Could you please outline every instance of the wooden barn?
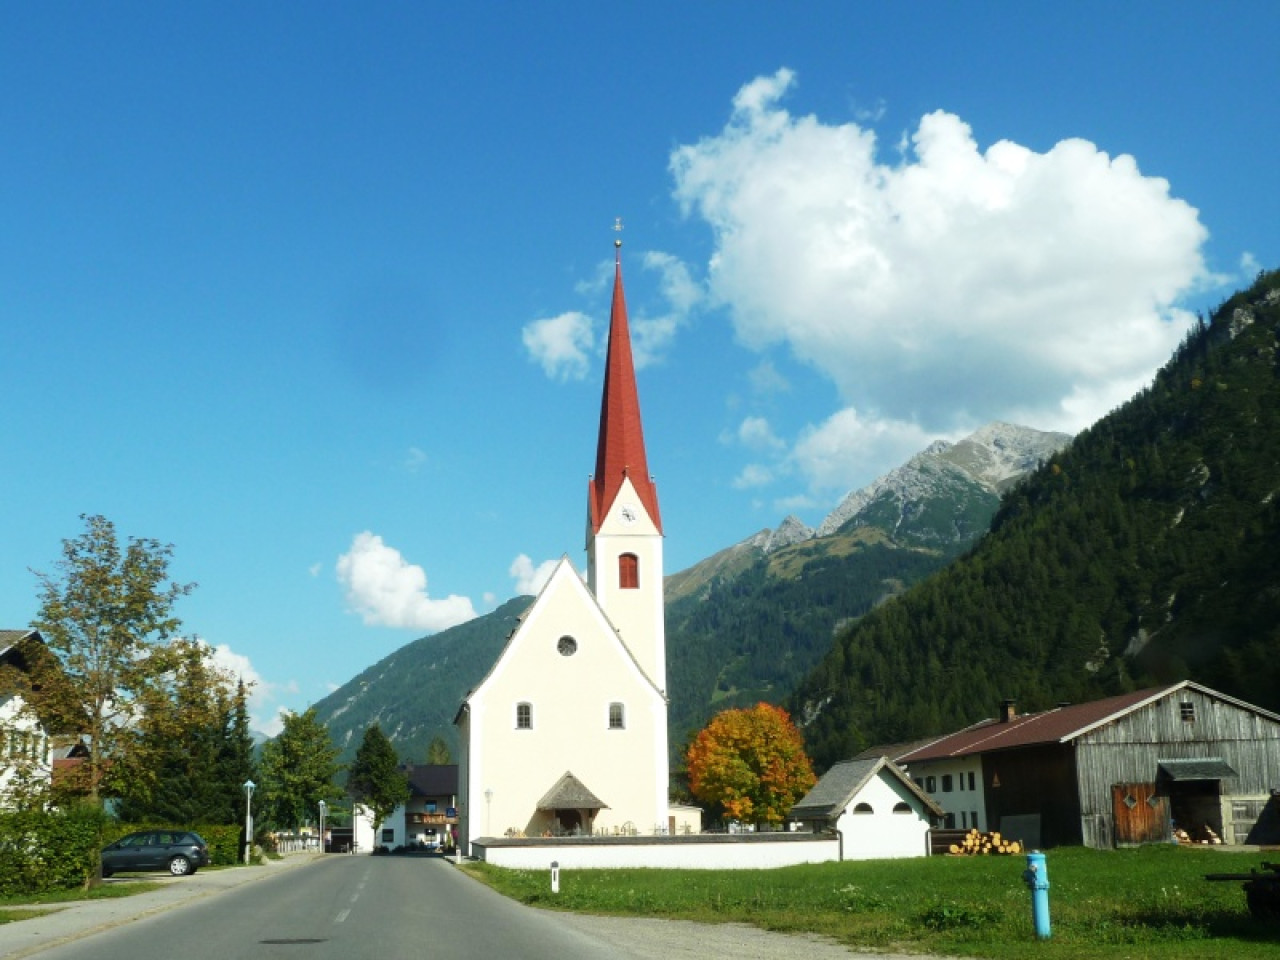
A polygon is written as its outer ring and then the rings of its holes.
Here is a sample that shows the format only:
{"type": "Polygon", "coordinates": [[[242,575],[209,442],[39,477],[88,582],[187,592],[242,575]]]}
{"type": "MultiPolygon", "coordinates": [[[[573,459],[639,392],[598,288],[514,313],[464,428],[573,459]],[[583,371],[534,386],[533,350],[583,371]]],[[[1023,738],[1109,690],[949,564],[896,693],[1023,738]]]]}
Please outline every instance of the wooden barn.
{"type": "Polygon", "coordinates": [[[1280,843],[1280,716],[1188,680],[1171,685],[1020,716],[1008,700],[999,716],[922,745],[916,744],[893,757],[943,809],[946,826],[997,830],[1032,847],[1081,844],[1097,848],[1172,841],[1176,835],[1185,842],[1280,843]]]}

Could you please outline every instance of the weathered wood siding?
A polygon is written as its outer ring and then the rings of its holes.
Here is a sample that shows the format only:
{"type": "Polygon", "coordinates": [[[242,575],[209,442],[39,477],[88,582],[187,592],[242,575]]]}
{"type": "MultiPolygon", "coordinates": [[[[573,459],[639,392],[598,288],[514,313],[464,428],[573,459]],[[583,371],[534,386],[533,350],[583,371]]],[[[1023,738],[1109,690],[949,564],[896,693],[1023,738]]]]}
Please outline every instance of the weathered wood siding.
{"type": "Polygon", "coordinates": [[[1075,739],[1075,765],[1077,771],[1083,842],[1091,846],[1111,846],[1108,827],[1114,831],[1112,785],[1124,783],[1156,783],[1159,760],[1221,758],[1240,775],[1222,781],[1223,796],[1258,796],[1280,787],[1280,722],[1193,689],[1176,690],[1155,702],[1075,739]],[[1182,703],[1193,705],[1195,720],[1183,720],[1182,703]]]}

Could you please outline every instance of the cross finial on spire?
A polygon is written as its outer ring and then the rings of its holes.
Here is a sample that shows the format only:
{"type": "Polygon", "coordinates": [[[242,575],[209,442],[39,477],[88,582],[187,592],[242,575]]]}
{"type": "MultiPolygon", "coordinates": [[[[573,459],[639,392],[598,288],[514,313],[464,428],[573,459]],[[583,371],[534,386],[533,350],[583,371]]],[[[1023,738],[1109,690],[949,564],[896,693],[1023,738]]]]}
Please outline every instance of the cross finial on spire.
{"type": "MultiPolygon", "coordinates": [[[[622,217],[616,217],[615,220],[614,231],[620,235],[623,230],[622,217]]],[[[615,247],[620,248],[622,244],[621,236],[615,239],[615,247]]]]}

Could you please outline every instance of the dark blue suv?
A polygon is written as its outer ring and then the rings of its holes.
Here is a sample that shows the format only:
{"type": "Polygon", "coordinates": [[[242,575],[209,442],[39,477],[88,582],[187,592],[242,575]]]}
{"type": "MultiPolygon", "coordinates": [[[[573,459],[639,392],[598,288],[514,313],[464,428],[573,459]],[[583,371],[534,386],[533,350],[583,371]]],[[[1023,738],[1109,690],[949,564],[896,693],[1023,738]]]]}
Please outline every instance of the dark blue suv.
{"type": "Polygon", "coordinates": [[[191,831],[160,829],[136,832],[125,836],[104,848],[101,853],[103,877],[108,877],[117,872],[165,870],[177,877],[192,874],[199,868],[209,864],[208,846],[199,834],[191,831]]]}

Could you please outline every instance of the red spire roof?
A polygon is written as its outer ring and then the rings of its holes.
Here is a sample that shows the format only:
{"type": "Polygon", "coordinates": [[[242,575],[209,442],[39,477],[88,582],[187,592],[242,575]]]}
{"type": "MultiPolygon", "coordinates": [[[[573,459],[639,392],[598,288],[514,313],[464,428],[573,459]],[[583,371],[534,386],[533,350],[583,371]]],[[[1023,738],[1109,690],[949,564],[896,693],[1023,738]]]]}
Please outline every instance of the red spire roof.
{"type": "Polygon", "coordinates": [[[621,241],[615,241],[615,280],[599,430],[596,468],[589,487],[589,519],[592,532],[597,532],[622,485],[624,477],[629,477],[644,508],[661,533],[661,525],[656,489],[648,470],[623,287],[620,257],[621,241]]]}

